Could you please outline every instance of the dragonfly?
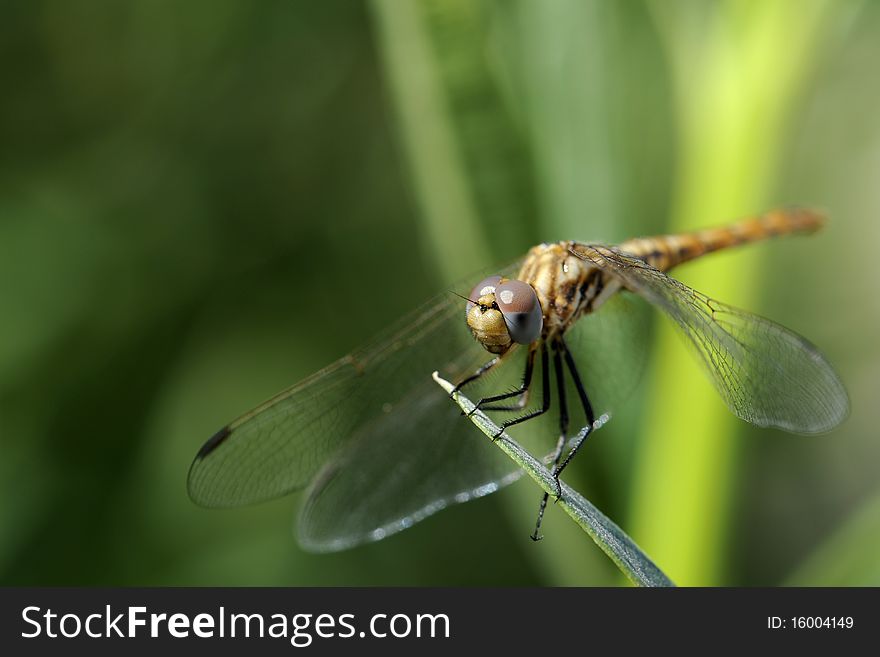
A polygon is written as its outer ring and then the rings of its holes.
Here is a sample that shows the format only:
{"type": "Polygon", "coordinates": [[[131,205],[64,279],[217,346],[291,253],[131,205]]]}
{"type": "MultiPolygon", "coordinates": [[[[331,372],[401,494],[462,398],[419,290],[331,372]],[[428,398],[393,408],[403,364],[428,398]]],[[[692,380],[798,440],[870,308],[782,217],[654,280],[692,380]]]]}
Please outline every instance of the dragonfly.
{"type": "MultiPolygon", "coordinates": [[[[502,431],[527,422],[547,428],[553,399],[559,410],[552,425],[558,440],[544,455],[556,481],[586,440],[637,382],[646,340],[632,302],[639,299],[667,315],[681,331],[729,410],[747,423],[806,435],[829,432],[846,418],[850,404],[842,381],[824,355],[809,341],[777,323],[710,298],[668,275],[671,268],[713,252],[782,235],[813,233],[823,225],[825,216],[810,209],[780,209],[723,227],[678,234],[632,239],[613,246],[571,240],[534,246],[523,259],[476,283],[464,294],[440,294],[406,316],[372,342],[274,396],[220,429],[199,450],[188,473],[188,492],[193,502],[206,507],[233,507],[262,502],[305,489],[296,532],[301,547],[314,552],[337,551],[390,536],[451,505],[488,495],[517,480],[523,471],[478,436],[457,405],[431,380],[434,370],[474,395],[480,410],[513,414],[498,425],[502,431]],[[571,418],[576,412],[580,431],[570,432],[571,418]]],[[[533,538],[537,540],[548,497],[542,498],[533,538]]],[[[529,439],[540,441],[543,431],[530,432],[529,439]]]]}

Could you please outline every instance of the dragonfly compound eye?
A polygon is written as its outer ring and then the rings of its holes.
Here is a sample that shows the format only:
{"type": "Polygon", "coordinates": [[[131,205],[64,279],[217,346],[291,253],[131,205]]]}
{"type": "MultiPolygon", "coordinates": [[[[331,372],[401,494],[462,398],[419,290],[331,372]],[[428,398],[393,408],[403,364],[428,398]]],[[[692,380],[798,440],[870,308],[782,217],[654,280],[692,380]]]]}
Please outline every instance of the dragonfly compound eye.
{"type": "Polygon", "coordinates": [[[518,280],[508,280],[496,286],[495,291],[495,298],[498,308],[502,314],[512,340],[520,344],[529,344],[535,341],[541,334],[543,323],[542,309],[534,289],[526,283],[518,280]]]}

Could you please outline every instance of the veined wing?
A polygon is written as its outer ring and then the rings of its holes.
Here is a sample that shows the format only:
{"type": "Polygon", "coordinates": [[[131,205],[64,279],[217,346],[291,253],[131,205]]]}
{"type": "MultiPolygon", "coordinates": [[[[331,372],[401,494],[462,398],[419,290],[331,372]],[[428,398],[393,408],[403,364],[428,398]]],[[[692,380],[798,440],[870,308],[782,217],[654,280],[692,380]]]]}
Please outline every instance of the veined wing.
{"type": "MultiPolygon", "coordinates": [[[[522,473],[511,461],[485,441],[432,379],[421,377],[396,404],[397,410],[374,416],[354,432],[345,447],[330,458],[315,478],[302,509],[296,535],[302,547],[314,551],[341,550],[365,541],[377,540],[408,527],[445,507],[489,494],[518,479],[522,473]]],[[[513,374],[515,370],[505,364],[506,373],[513,374]]],[[[463,321],[456,307],[456,319],[463,321]]],[[[485,351],[477,355],[485,361],[485,351]]]]}
{"type": "MultiPolygon", "coordinates": [[[[628,398],[641,379],[647,359],[648,331],[648,304],[628,293],[617,292],[605,301],[598,309],[581,317],[565,332],[565,341],[578,367],[578,371],[596,415],[607,414],[611,417],[628,398]]],[[[576,404],[576,392],[572,391],[570,404],[576,404]]]]}
{"type": "Polygon", "coordinates": [[[838,425],[848,414],[848,398],[840,378],[819,350],[804,338],[769,320],[718,302],[686,286],[638,258],[605,246],[578,244],[573,253],[615,276],[627,288],[663,310],[673,319],[699,354],[716,388],[731,411],[742,419],[761,427],[771,426],[793,432],[809,434],[826,432],[838,425]]]}
{"type": "MultiPolygon", "coordinates": [[[[318,474],[303,509],[298,532],[300,543],[313,550],[341,549],[364,540],[374,540],[401,529],[450,504],[485,495],[519,478],[523,473],[505,458],[498,461],[499,450],[489,448],[461,418],[459,408],[438,391],[435,382],[421,377],[396,405],[393,413],[374,417],[318,474]],[[380,436],[382,450],[373,448],[380,436]],[[386,519],[383,525],[376,525],[376,518],[386,519]],[[401,418],[406,418],[404,431],[401,427],[401,418]]],[[[597,416],[609,413],[630,391],[641,372],[645,326],[638,308],[621,295],[614,296],[596,313],[581,319],[565,334],[597,416]]],[[[473,400],[517,387],[524,372],[526,349],[518,349],[505,356],[505,362],[468,386],[466,393],[473,400]]],[[[517,441],[526,449],[548,461],[554,437],[559,435],[559,414],[548,413],[512,429],[517,441]]],[[[451,325],[441,330],[456,340],[466,334],[467,349],[474,349],[477,343],[466,333],[459,303],[453,312],[451,325]]],[[[572,417],[568,440],[574,440],[580,419],[574,389],[567,391],[572,417]]],[[[527,406],[534,409],[541,402],[540,372],[536,372],[527,406]]],[[[477,346],[471,370],[489,357],[477,346]]],[[[553,388],[552,403],[559,405],[558,391],[553,388]]],[[[458,345],[447,348],[455,353],[458,345]]]]}
{"type": "MultiPolygon", "coordinates": [[[[464,301],[450,293],[436,297],[404,319],[373,344],[342,359],[283,392],[227,425],[204,445],[190,468],[188,491],[193,501],[208,507],[230,507],[267,500],[310,486],[299,526],[299,538],[305,546],[315,550],[340,549],[402,529],[449,504],[485,494],[515,479],[516,466],[476,436],[471,426],[430,377],[435,369],[453,381],[462,378],[488,359],[488,355],[471,336],[465,325],[464,301]]],[[[522,374],[509,367],[498,367],[514,379],[522,374]]]]}

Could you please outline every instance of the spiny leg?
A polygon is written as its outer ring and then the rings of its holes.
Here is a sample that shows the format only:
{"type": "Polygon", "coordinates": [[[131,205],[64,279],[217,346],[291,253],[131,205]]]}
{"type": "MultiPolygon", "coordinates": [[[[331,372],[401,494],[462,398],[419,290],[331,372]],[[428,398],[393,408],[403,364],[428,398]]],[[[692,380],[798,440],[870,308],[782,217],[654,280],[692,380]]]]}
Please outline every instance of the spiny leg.
{"type": "MultiPolygon", "coordinates": [[[[554,350],[553,357],[554,368],[556,377],[556,384],[559,401],[559,411],[560,433],[553,457],[553,470],[558,466],[567,438],[569,420],[565,387],[564,373],[561,352],[564,348],[557,340],[553,346],[554,350]]],[[[545,491],[541,501],[534,531],[531,537],[533,541],[541,540],[540,530],[549,496],[545,491]]]]}
{"type": "Polygon", "coordinates": [[[550,408],[551,398],[548,354],[546,344],[542,342],[541,348],[542,392],[542,406],[519,417],[504,421],[500,424],[498,433],[492,439],[497,440],[506,429],[512,426],[528,420],[547,412],[550,408]]]}
{"type": "Polygon", "coordinates": [[[474,374],[467,377],[455,386],[450,394],[450,398],[455,393],[459,391],[469,384],[483,376],[487,372],[500,362],[500,357],[496,356],[479,368],[474,374]]]}
{"type": "Polygon", "coordinates": [[[518,389],[508,392],[492,396],[481,398],[475,405],[473,410],[468,414],[469,416],[478,410],[491,410],[506,411],[519,410],[524,406],[524,402],[515,406],[485,407],[484,404],[490,403],[507,399],[528,393],[532,380],[537,349],[536,345],[530,345],[526,359],[525,369],[521,385],[518,389]]]}
{"type": "Polygon", "coordinates": [[[561,493],[560,474],[571,461],[592,431],[595,420],[595,415],[579,374],[573,357],[560,337],[560,343],[564,351],[565,362],[571,374],[582,405],[587,422],[586,426],[580,432],[574,444],[564,460],[554,468],[553,473],[557,487],[557,500],[561,493]]]}
{"type": "Polygon", "coordinates": [[[592,426],[595,421],[595,415],[579,374],[577,368],[576,364],[562,337],[559,337],[559,343],[562,349],[566,364],[572,376],[583,408],[587,421],[588,425],[592,426]]]}
{"type": "MultiPolygon", "coordinates": [[[[527,404],[531,390],[528,388],[521,390],[516,393],[521,395],[519,399],[514,403],[510,405],[492,406],[479,406],[479,410],[486,411],[491,411],[510,412],[522,410],[527,404]]],[[[471,413],[475,412],[476,408],[471,413]]]]}

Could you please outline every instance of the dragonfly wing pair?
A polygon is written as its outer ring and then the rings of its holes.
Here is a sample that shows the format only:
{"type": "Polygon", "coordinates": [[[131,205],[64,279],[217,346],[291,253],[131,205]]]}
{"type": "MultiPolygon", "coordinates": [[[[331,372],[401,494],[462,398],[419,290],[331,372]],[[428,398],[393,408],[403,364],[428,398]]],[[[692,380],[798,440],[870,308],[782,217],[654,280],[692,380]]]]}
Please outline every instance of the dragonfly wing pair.
{"type": "MultiPolygon", "coordinates": [[[[465,301],[449,292],[432,299],[371,344],[288,389],[228,425],[204,445],[191,467],[188,482],[190,498],[206,507],[232,507],[259,502],[308,488],[297,527],[299,543],[311,551],[333,551],[384,537],[409,526],[446,506],[486,495],[518,479],[522,472],[503,454],[483,440],[430,376],[435,369],[447,380],[460,381],[491,358],[465,327],[465,301]]],[[[639,332],[643,326],[625,301],[611,301],[602,312],[582,319],[571,331],[569,344],[596,402],[597,413],[609,412],[611,399],[620,399],[638,378],[639,368],[622,366],[645,341],[639,332]]],[[[517,387],[522,378],[526,349],[517,349],[467,389],[473,399],[517,387]]],[[[558,422],[549,414],[530,423],[529,430],[516,433],[526,447],[540,455],[550,451],[558,422]]],[[[477,276],[455,289],[469,290],[477,276]]],[[[515,264],[501,272],[512,276],[518,268],[515,264]]],[[[528,402],[541,402],[537,392],[528,402]]]]}
{"type": "Polygon", "coordinates": [[[848,414],[848,397],[840,379],[830,364],[814,345],[804,338],[769,320],[718,302],[692,289],[636,257],[605,246],[578,244],[571,252],[615,277],[629,290],[639,295],[671,317],[697,352],[714,385],[731,411],[743,420],[762,427],[774,427],[797,433],[811,434],[827,432],[839,424],[848,414]]]}
{"type": "Polygon", "coordinates": [[[487,493],[517,478],[515,466],[496,450],[476,439],[468,423],[430,376],[434,369],[451,378],[462,377],[486,361],[486,353],[464,329],[464,303],[452,294],[443,294],[424,305],[371,345],[340,360],[232,422],[205,444],[190,468],[187,491],[195,502],[207,507],[230,507],[260,502],[308,487],[309,492],[300,517],[297,536],[304,547],[316,551],[341,549],[395,532],[452,503],[487,493]]]}

